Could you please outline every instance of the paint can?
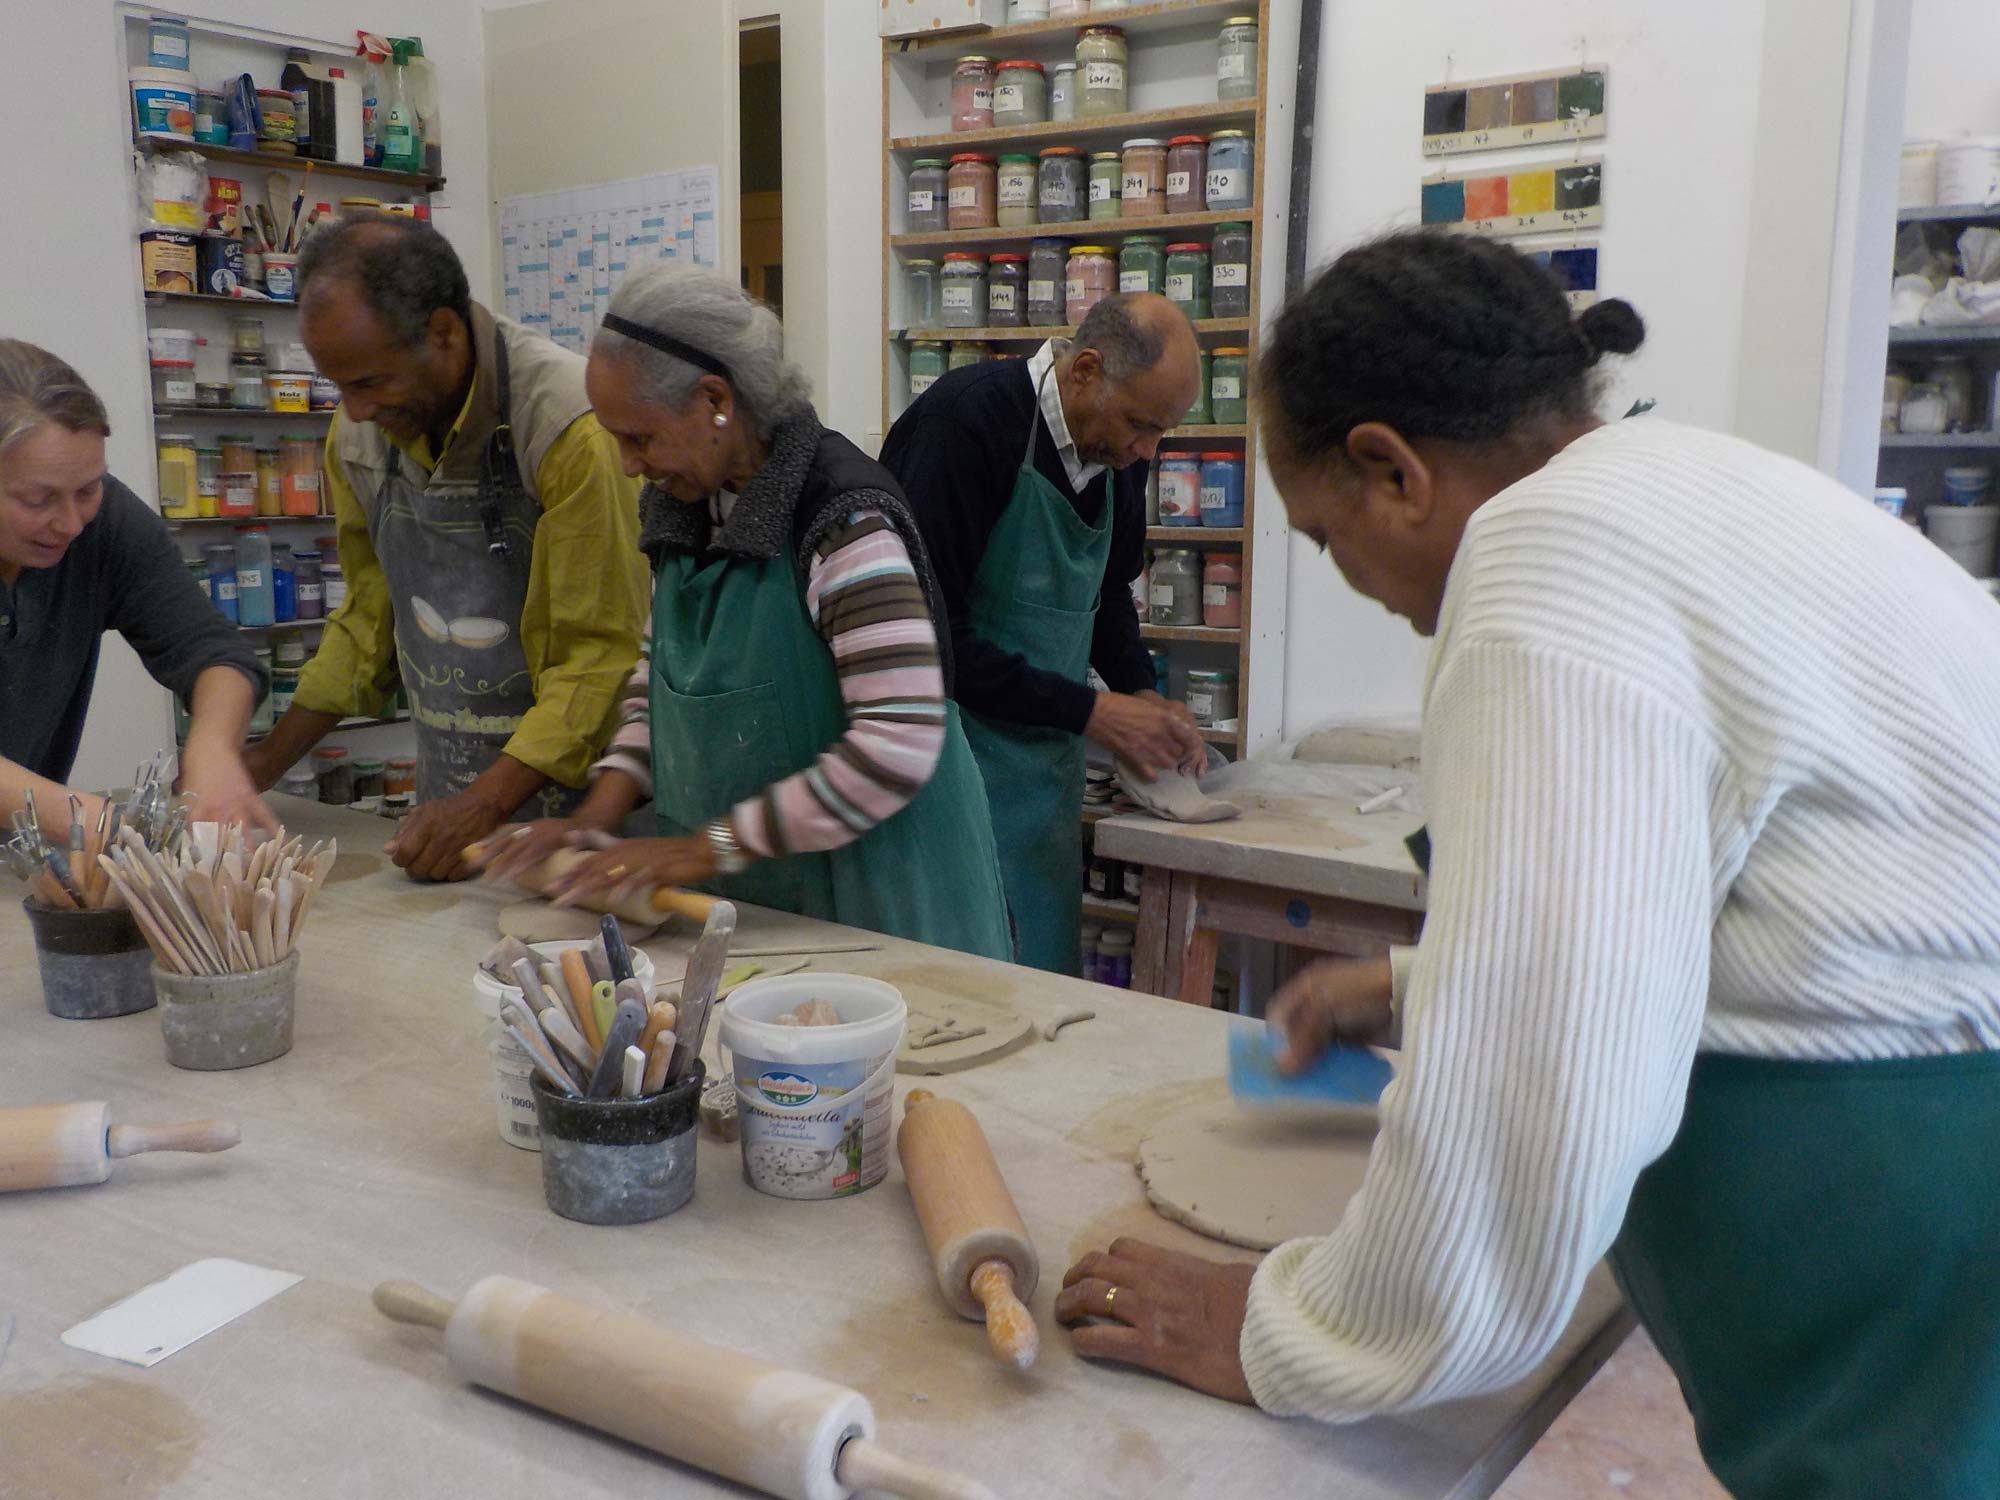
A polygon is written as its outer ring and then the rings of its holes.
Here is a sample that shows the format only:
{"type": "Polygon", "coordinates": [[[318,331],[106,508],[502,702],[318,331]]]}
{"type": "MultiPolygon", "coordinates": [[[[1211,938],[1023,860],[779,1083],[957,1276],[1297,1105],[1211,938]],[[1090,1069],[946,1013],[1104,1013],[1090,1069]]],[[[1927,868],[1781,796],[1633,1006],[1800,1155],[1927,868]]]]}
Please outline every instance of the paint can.
{"type": "Polygon", "coordinates": [[[271,300],[289,302],[296,299],[296,279],[297,255],[266,251],[262,257],[264,287],[271,300]]]}
{"type": "Polygon", "coordinates": [[[285,1055],[292,1048],[299,953],[295,949],[277,964],[250,972],[193,976],[170,973],[155,964],[152,971],[168,1061],[178,1068],[205,1071],[233,1070],[257,1065],[285,1055]]]}
{"type": "Polygon", "coordinates": [[[243,282],[243,249],[241,240],[224,233],[205,233],[198,237],[198,270],[200,291],[214,295],[231,296],[243,282]]]}
{"type": "Polygon", "coordinates": [[[45,1005],[50,1015],[67,1019],[97,1019],[129,1014],[155,1006],[151,951],[128,908],[63,910],[28,899],[22,903],[34,937],[45,1005]]]}
{"type": "Polygon", "coordinates": [[[187,20],[175,16],[156,14],[148,19],[148,62],[151,69],[185,71],[190,66],[190,32],[187,20]]]}
{"type": "Polygon", "coordinates": [[[197,288],[198,260],[195,234],[181,230],[155,229],[140,233],[143,290],[151,292],[194,292],[197,288]]]}
{"type": "Polygon", "coordinates": [[[136,133],[143,138],[192,143],[194,139],[195,86],[184,66],[179,69],[148,67],[130,69],[128,73],[136,133]]]}
{"type": "Polygon", "coordinates": [[[196,143],[204,145],[227,146],[229,137],[226,97],[221,91],[197,87],[193,126],[196,143]]]}
{"type": "Polygon", "coordinates": [[[1936,157],[1936,202],[1948,205],[1983,205],[2000,200],[2000,137],[1984,136],[1953,140],[1939,144],[1936,157]]]}
{"type": "Polygon", "coordinates": [[[310,396],[312,377],[308,374],[278,371],[266,373],[265,380],[268,396],[268,409],[277,412],[300,414],[310,411],[310,396]]]}
{"type": "MultiPolygon", "coordinates": [[[[529,1083],[533,1068],[528,1055],[500,1025],[500,1001],[520,1002],[521,990],[517,985],[503,985],[483,970],[474,970],[473,999],[480,1014],[494,1025],[487,1032],[488,1052],[492,1063],[496,1122],[500,1138],[509,1145],[534,1152],[541,1149],[538,1119],[529,1083]]],[[[655,965],[646,952],[633,948],[633,971],[650,1000],[656,989],[655,965]]],[[[529,945],[536,954],[557,963],[562,951],[589,947],[588,941],[556,941],[529,945]]]]}
{"type": "Polygon", "coordinates": [[[1976,578],[1992,577],[1996,556],[1996,541],[2000,541],[2000,505],[1968,505],[1932,504],[1925,508],[1924,530],[1933,543],[1976,578]]]}
{"type": "Polygon", "coordinates": [[[688,1078],[655,1094],[629,1099],[578,1100],[557,1094],[538,1076],[530,1084],[541,1135],[541,1163],[545,1199],[551,1211],[576,1222],[604,1225],[644,1223],[669,1215],[691,1200],[695,1189],[699,1095],[707,1073],[698,1059],[688,1078]]]}
{"type": "Polygon", "coordinates": [[[891,1121],[895,1058],[905,1029],[907,1006],[899,991],[882,981],[855,975],[807,974],[750,981],[732,992],[722,1006],[719,1043],[728,1054],[738,1102],[745,1178],[754,1189],[781,1198],[820,1200],[849,1196],[879,1183],[887,1174],[893,1130],[891,1121]],[[827,1000],[842,1016],[841,1024],[822,1026],[780,1025],[776,1019],[808,1000],[827,1000]]]}

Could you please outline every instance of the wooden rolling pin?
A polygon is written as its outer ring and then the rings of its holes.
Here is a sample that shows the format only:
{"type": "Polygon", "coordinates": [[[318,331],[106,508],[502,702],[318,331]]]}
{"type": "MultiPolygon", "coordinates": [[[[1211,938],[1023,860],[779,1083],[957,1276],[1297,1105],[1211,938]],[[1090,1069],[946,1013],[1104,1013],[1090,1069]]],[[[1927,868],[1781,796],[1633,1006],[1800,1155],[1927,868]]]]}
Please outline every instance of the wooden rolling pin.
{"type": "MultiPolygon", "coordinates": [[[[616,904],[593,896],[578,903],[586,909],[611,913],[636,924],[656,925],[663,914],[684,916],[699,923],[706,920],[717,898],[669,886],[656,886],[649,891],[633,893],[616,904]]],[[[597,853],[593,850],[563,849],[512,877],[514,884],[539,895],[557,879],[597,853]]],[[[479,866],[490,852],[487,841],[468,846],[462,853],[467,862],[479,866]]]]}
{"type": "Polygon", "coordinates": [[[473,1382],[785,1500],[847,1500],[856,1489],[873,1488],[921,1500],[995,1500],[983,1483],[901,1461],[875,1445],[873,1408],[858,1392],[578,1301],[508,1276],[489,1276],[474,1284],[455,1306],[412,1282],[384,1282],[373,1292],[376,1307],[393,1320],[443,1329],[448,1357],[455,1371],[473,1382]]]}
{"type": "Polygon", "coordinates": [[[985,1321],[989,1345],[996,1357],[1025,1371],[1038,1355],[1038,1329],[1024,1301],[1033,1295],[1039,1279],[1039,1259],[976,1118],[961,1104],[917,1088],[909,1093],[897,1139],[898,1152],[934,1264],[938,1283],[950,1305],[964,1317],[985,1321]]]}
{"type": "Polygon", "coordinates": [[[149,1151],[216,1152],[239,1144],[241,1131],[234,1122],[209,1120],[158,1126],[107,1125],[109,1105],[105,1100],[0,1109],[0,1192],[100,1183],[109,1178],[113,1160],[149,1151]]]}

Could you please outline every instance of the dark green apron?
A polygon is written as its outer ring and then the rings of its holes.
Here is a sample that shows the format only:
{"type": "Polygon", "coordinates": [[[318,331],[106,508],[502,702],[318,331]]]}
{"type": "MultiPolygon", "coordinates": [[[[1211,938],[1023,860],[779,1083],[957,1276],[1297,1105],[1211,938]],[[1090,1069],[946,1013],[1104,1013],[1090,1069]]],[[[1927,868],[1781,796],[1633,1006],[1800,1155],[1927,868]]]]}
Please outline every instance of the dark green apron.
{"type": "MultiPolygon", "coordinates": [[[[1006,723],[968,712],[964,725],[991,805],[1006,895],[1018,933],[1019,963],[1072,977],[1080,972],[1082,864],[1081,817],[1086,752],[1081,737],[1053,729],[1006,723]]],[[[1113,509],[1109,477],[1097,525],[1086,524],[1060,490],[1036,470],[1034,456],[1040,424],[1038,403],[1010,501],[988,541],[971,593],[971,624],[980,637],[1042,669],[1082,683],[1087,675],[1095,619],[1109,554],[1113,509]]]]}
{"type": "MultiPolygon", "coordinates": [[[[1706,1462],[1738,1500],[2000,1500],[2000,1054],[1986,1052],[1904,1060],[1817,1063],[1700,1053],[1693,1064],[1681,1126],[1668,1150],[1640,1174],[1610,1260],[1625,1296],[1680,1379],[1706,1462]]],[[[1422,829],[1410,848],[1428,874],[1430,848],[1422,829]]]]}
{"type": "MultiPolygon", "coordinates": [[[[665,836],[685,835],[815,761],[848,727],[832,658],[807,611],[790,551],[770,559],[668,552],[656,568],[651,651],[651,740],[657,827],[665,836]]],[[[954,705],[948,702],[945,746],[932,777],[905,808],[849,844],[830,851],[762,859],[736,875],[716,877],[706,888],[721,896],[997,959],[1012,956],[1004,900],[985,796],[954,705]]]]}

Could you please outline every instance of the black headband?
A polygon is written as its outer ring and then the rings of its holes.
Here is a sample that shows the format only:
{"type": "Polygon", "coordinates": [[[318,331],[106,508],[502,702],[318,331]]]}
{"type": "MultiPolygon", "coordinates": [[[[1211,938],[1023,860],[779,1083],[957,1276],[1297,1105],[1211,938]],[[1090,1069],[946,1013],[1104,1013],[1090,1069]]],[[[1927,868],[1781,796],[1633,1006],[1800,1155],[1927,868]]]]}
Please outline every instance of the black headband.
{"type": "Polygon", "coordinates": [[[712,355],[682,341],[617,315],[608,315],[600,320],[600,327],[627,337],[667,353],[732,383],[733,377],[728,366],[712,355]]]}

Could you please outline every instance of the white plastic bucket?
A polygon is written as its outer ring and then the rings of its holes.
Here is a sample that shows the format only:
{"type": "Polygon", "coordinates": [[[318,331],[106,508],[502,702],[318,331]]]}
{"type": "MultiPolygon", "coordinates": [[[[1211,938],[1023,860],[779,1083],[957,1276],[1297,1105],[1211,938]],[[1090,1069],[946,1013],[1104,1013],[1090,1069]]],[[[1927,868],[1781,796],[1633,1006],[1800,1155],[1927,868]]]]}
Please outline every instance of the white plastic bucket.
{"type": "Polygon", "coordinates": [[[1938,203],[1948,205],[1983,205],[2000,199],[2000,137],[1985,136],[1953,140],[1941,143],[1938,149],[1936,187],[1938,203]]]}
{"type": "Polygon", "coordinates": [[[194,330],[174,327],[153,327],[148,334],[150,357],[151,361],[178,364],[195,362],[198,337],[194,330]]]}
{"type": "MultiPolygon", "coordinates": [[[[501,1000],[519,1001],[522,993],[518,985],[503,986],[483,970],[474,970],[474,1001],[481,1015],[496,1024],[485,1034],[492,1064],[496,1122],[500,1138],[509,1145],[539,1152],[539,1127],[529,1083],[532,1067],[529,1057],[498,1023],[501,1000]]],[[[655,992],[655,967],[648,954],[633,949],[633,976],[643,984],[649,999],[655,992]]],[[[589,940],[571,940],[531,944],[532,951],[553,960],[564,950],[589,947],[589,940]]]]}
{"type": "Polygon", "coordinates": [[[719,1038],[736,1085],[745,1178],[755,1190],[787,1199],[822,1199],[849,1196],[884,1180],[891,1152],[894,1066],[906,1022],[906,1003],[894,986],[863,976],[805,973],[750,981],[732,992],[722,1006],[719,1038]],[[774,1025],[774,1018],[813,998],[830,1002],[844,1019],[839,1025],[813,1027],[774,1025]]]}
{"type": "Polygon", "coordinates": [[[195,92],[191,74],[183,69],[131,68],[129,78],[137,134],[147,137],[192,142],[195,92]]]}

